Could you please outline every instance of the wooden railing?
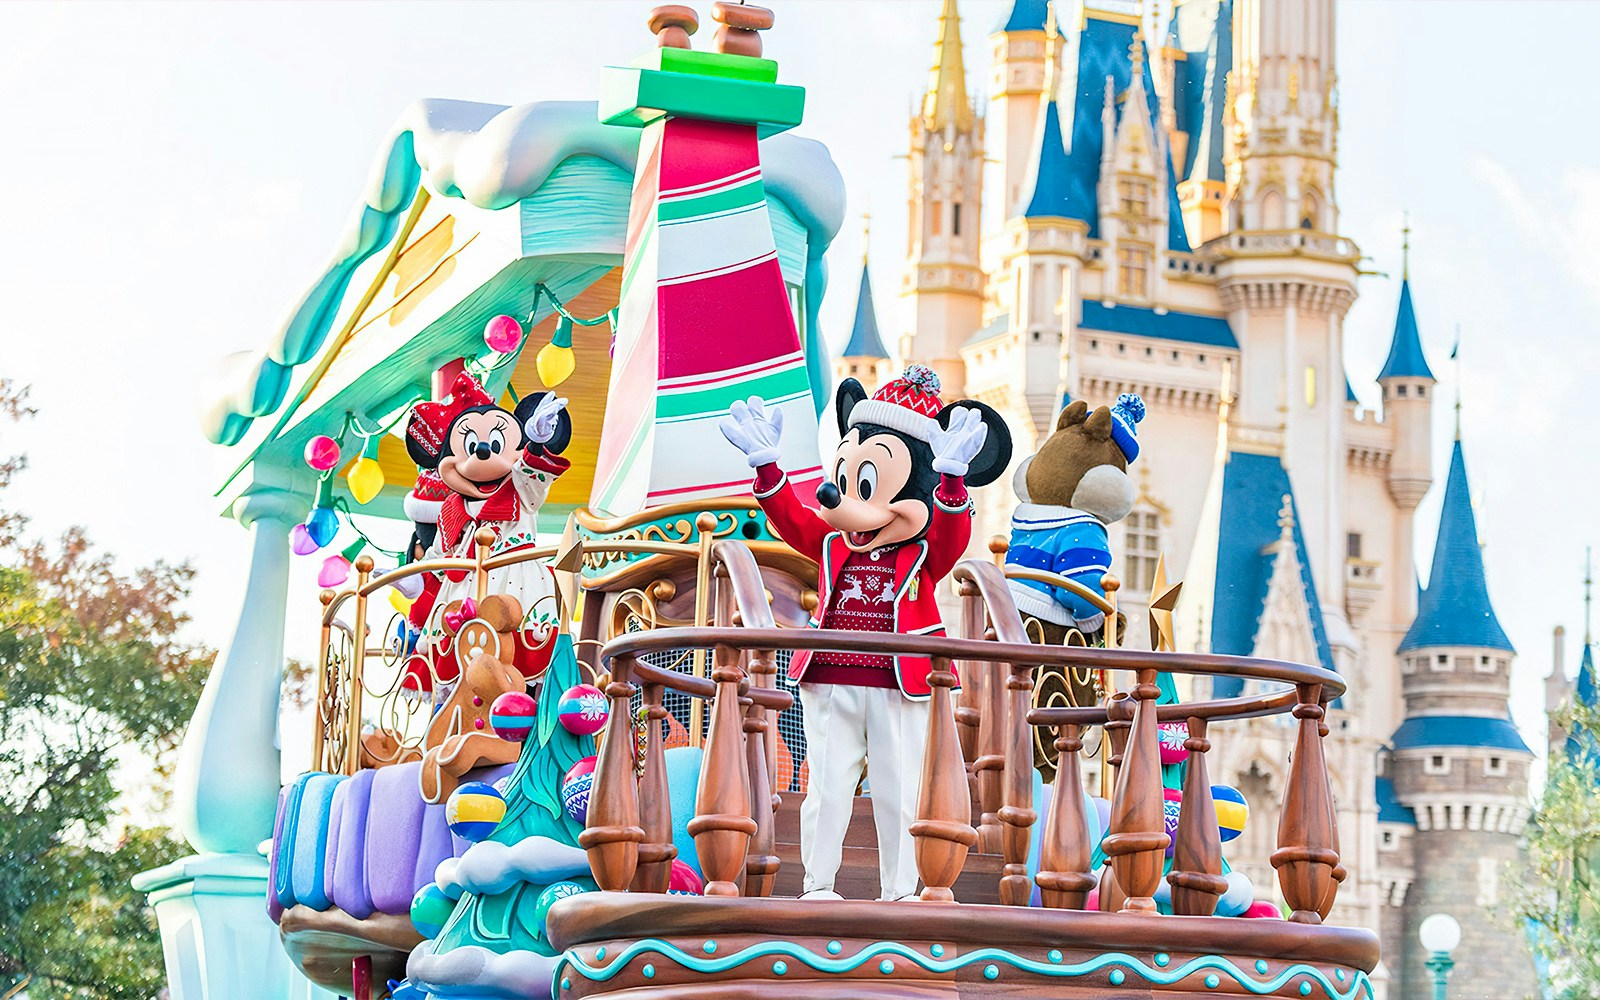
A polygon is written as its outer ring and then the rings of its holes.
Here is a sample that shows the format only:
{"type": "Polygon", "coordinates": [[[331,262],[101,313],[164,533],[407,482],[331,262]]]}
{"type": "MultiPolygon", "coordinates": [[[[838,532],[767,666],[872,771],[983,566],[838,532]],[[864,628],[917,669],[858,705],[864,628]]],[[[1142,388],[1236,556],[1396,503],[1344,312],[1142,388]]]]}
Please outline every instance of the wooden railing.
{"type": "MultiPolygon", "coordinates": [[[[622,636],[605,645],[600,658],[611,670],[607,692],[614,705],[583,841],[601,889],[660,891],[661,878],[639,879],[638,868],[666,838],[659,814],[647,834],[640,803],[667,798],[658,778],[636,785],[625,708],[636,684],[666,686],[711,700],[711,721],[694,818],[689,824],[711,895],[766,895],[774,868],[762,824],[771,792],[763,788],[762,757],[770,765],[770,728],[761,729],[753,706],[780,707],[779,696],[764,685],[776,649],[928,656],[933,663],[931,708],[917,817],[912,829],[924,900],[950,902],[970,849],[990,838],[1006,862],[999,888],[1003,904],[1025,906],[1035,883],[1050,908],[1082,909],[1095,879],[1086,842],[1078,754],[1085,726],[1105,727],[1116,772],[1110,828],[1101,845],[1109,860],[1100,889],[1101,909],[1151,913],[1169,839],[1163,827],[1157,722],[1186,719],[1190,727],[1187,789],[1193,797],[1181,814],[1173,869],[1168,875],[1178,914],[1209,915],[1222,890],[1220,843],[1205,765],[1209,723],[1290,712],[1300,723],[1272,862],[1294,921],[1319,924],[1329,910],[1345,870],[1340,863],[1332,797],[1322,753],[1324,706],[1345,691],[1339,675],[1316,667],[1256,658],[1032,645],[1025,640],[1002,573],[993,565],[969,560],[953,572],[963,600],[961,637],[865,634],[832,630],[772,628],[753,592],[739,600],[739,627],[671,628],[622,636]],[[1136,683],[1104,705],[1076,708],[1030,708],[1033,669],[1045,664],[1131,672],[1136,683]],[[1037,819],[1031,796],[1031,727],[1047,727],[1063,755],[1038,873],[1030,883],[1026,873],[1030,829],[1037,819]],[[979,710],[979,826],[974,826],[968,778],[950,695],[957,665],[999,694],[979,710]],[[1282,688],[1257,695],[1158,707],[1158,671],[1280,682],[1282,688]],[[709,682],[664,673],[639,662],[648,653],[687,646],[710,646],[716,662],[709,682]]],[[[760,585],[741,543],[726,540],[715,547],[717,602],[760,585]]]]}

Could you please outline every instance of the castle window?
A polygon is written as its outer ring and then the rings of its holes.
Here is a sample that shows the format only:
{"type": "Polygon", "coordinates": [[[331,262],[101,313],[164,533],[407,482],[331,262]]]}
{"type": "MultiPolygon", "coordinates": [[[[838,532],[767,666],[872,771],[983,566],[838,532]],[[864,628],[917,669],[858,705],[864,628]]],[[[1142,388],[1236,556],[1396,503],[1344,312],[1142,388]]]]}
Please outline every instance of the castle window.
{"type": "Polygon", "coordinates": [[[1385,848],[1391,848],[1395,846],[1396,840],[1394,830],[1383,830],[1381,833],[1381,846],[1385,848]]]}
{"type": "Polygon", "coordinates": [[[1417,396],[1420,398],[1426,398],[1426,386],[1420,385],[1417,388],[1417,396]]]}
{"type": "Polygon", "coordinates": [[[1352,559],[1360,559],[1362,556],[1362,534],[1352,532],[1347,534],[1347,558],[1352,559]]]}
{"type": "Polygon", "coordinates": [[[1135,508],[1125,521],[1125,533],[1124,586],[1133,594],[1147,594],[1153,584],[1156,565],[1160,556],[1160,514],[1151,508],[1135,508]]]}
{"type": "Polygon", "coordinates": [[[957,202],[952,205],[952,235],[959,236],[961,232],[961,204],[957,202]]]}
{"type": "Polygon", "coordinates": [[[1450,762],[1446,756],[1436,754],[1431,756],[1424,762],[1424,774],[1438,776],[1450,774],[1450,762]]]}
{"type": "Polygon", "coordinates": [[[1450,661],[1447,654],[1438,654],[1433,664],[1433,670],[1436,672],[1446,672],[1450,671],[1450,661]]]}
{"type": "Polygon", "coordinates": [[[1118,248],[1118,296],[1130,298],[1147,298],[1147,281],[1152,254],[1148,248],[1133,246],[1123,246],[1118,248]]]}
{"type": "Polygon", "coordinates": [[[1398,397],[1403,398],[1407,397],[1407,386],[1403,385],[1399,385],[1396,390],[1398,397]]]}
{"type": "Polygon", "coordinates": [[[934,201],[932,208],[931,226],[933,235],[941,235],[943,228],[942,226],[944,205],[939,201],[934,201]]]}
{"type": "Polygon", "coordinates": [[[1416,667],[1416,661],[1408,657],[1401,658],[1401,670],[1403,674],[1411,674],[1415,673],[1416,667]]]}
{"type": "Polygon", "coordinates": [[[1099,350],[1099,343],[1097,339],[1091,339],[1089,342],[1089,348],[1092,350],[1099,350]]]}
{"type": "Polygon", "coordinates": [[[1207,360],[1207,356],[1202,353],[1197,356],[1197,361],[1201,364],[1205,364],[1207,360]]]}
{"type": "Polygon", "coordinates": [[[1480,656],[1476,668],[1477,672],[1484,673],[1493,673],[1495,668],[1489,656],[1480,656]]]}
{"type": "Polygon", "coordinates": [[[1150,187],[1146,182],[1132,179],[1119,179],[1117,184],[1120,212],[1124,214],[1143,217],[1149,214],[1150,187]]]}
{"type": "Polygon", "coordinates": [[[1491,755],[1485,762],[1484,771],[1485,776],[1504,776],[1506,773],[1505,758],[1491,755]]]}

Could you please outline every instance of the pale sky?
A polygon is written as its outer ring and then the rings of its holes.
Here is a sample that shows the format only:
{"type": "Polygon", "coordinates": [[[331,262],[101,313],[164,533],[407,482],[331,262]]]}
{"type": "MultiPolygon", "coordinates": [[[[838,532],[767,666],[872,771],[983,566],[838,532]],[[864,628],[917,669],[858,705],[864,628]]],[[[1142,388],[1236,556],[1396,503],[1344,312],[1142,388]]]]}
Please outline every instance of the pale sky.
{"type": "MultiPolygon", "coordinates": [[[[0,453],[29,452],[31,467],[7,498],[47,534],[78,523],[129,565],[161,558],[195,562],[194,635],[215,645],[228,638],[248,571],[248,537],[212,501],[220,457],[198,432],[197,401],[219,356],[263,344],[332,250],[389,126],[413,98],[441,97],[503,103],[595,97],[601,65],[624,62],[650,46],[643,1],[557,3],[0,4],[0,191],[0,374],[31,385],[40,417],[20,429],[0,428],[0,453]]],[[[1341,115],[1340,225],[1390,277],[1367,277],[1346,324],[1348,369],[1359,396],[1373,403],[1399,291],[1401,213],[1411,212],[1413,293],[1441,404],[1454,397],[1453,327],[1463,327],[1464,436],[1495,608],[1520,653],[1512,702],[1531,744],[1543,751],[1540,678],[1549,670],[1551,627],[1566,624],[1572,670],[1582,629],[1583,546],[1600,541],[1600,464],[1591,441],[1600,425],[1600,141],[1593,119],[1592,39],[1600,35],[1600,4],[1344,0],[1338,6],[1341,115]]],[[[907,111],[925,84],[939,3],[934,0],[770,0],[778,20],[766,43],[784,81],[808,87],[805,134],[826,142],[847,183],[850,216],[830,255],[833,274],[821,316],[829,340],[843,337],[854,302],[862,209],[874,213],[872,271],[883,329],[894,338],[904,329],[895,299],[905,235],[907,111]]],[[[291,587],[290,654],[314,655],[317,558],[300,560],[291,587]]],[[[983,93],[989,34],[1006,3],[962,2],[970,87],[983,93]]],[[[1436,486],[1419,512],[1418,564],[1428,566],[1451,434],[1449,407],[1436,414],[1436,486]]]]}

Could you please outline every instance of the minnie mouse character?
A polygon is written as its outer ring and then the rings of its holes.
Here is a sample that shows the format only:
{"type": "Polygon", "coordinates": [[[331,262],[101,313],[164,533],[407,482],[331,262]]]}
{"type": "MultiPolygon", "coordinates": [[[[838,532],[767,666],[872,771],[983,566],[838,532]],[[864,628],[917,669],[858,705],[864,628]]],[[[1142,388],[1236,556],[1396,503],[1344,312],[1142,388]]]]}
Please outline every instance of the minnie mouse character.
{"type": "MultiPolygon", "coordinates": [[[[536,545],[536,516],[554,480],[571,465],[560,454],[571,440],[571,421],[565,410],[567,400],[548,392],[529,394],[511,411],[499,407],[473,376],[461,372],[442,401],[417,404],[407,426],[407,451],[422,471],[405,508],[417,523],[419,541],[436,524],[423,558],[472,558],[477,530],[488,527],[495,535],[491,552],[496,556],[536,545]]],[[[454,682],[460,669],[450,647],[453,629],[443,627],[443,615],[459,612],[460,603],[475,596],[473,574],[467,570],[427,575],[408,616],[411,624],[422,632],[419,652],[408,661],[401,688],[412,696],[435,696],[433,681],[454,682]]],[[[536,679],[548,664],[556,617],[554,577],[543,563],[531,561],[495,568],[488,575],[490,593],[512,596],[526,613],[515,636],[512,662],[525,679],[536,679]]]]}
{"type": "MultiPolygon", "coordinates": [[[[943,636],[945,632],[935,600],[937,586],[964,553],[972,531],[968,487],[992,483],[1010,462],[1011,440],[1007,426],[992,408],[967,399],[942,407],[938,376],[926,366],[913,365],[869,399],[858,380],[844,379],[836,393],[836,416],[842,436],[829,480],[816,490],[820,511],[804,504],[777,465],[782,419],[758,398],[735,403],[720,429],[757,471],[753,492],[776,530],[791,547],[821,564],[818,610],[810,626],[855,631],[943,636]]],[[[840,899],[834,888],[855,790],[870,756],[873,810],[879,849],[881,899],[911,897],[918,881],[910,826],[915,818],[928,718],[930,660],[924,657],[801,651],[792,659],[789,676],[800,684],[811,781],[801,812],[801,847],[806,897],[840,899]]]]}

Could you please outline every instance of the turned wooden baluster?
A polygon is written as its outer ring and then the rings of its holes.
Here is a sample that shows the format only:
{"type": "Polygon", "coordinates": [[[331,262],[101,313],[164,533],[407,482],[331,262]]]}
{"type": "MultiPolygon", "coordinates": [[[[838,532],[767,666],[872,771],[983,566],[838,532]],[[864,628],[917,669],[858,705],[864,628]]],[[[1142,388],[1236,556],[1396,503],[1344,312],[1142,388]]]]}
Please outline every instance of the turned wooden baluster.
{"type": "Polygon", "coordinates": [[[1292,713],[1300,722],[1286,785],[1278,832],[1278,848],[1271,856],[1271,863],[1276,870],[1286,903],[1292,908],[1290,921],[1318,924],[1331,907],[1338,887],[1334,872],[1340,867],[1336,821],[1323,751],[1320,722],[1326,712],[1320,702],[1320,684],[1298,685],[1298,703],[1292,713]]]}
{"type": "Polygon", "coordinates": [[[1101,844],[1121,890],[1128,894],[1120,912],[1156,913],[1153,896],[1160,878],[1169,837],[1164,833],[1161,778],[1155,701],[1160,692],[1155,682],[1156,670],[1141,667],[1133,693],[1135,704],[1132,726],[1118,772],[1110,824],[1111,832],[1101,844]]]}
{"type": "MultiPolygon", "coordinates": [[[[1005,687],[999,676],[1000,665],[990,662],[971,662],[967,676],[976,676],[975,702],[978,714],[976,754],[972,767],[977,786],[980,817],[977,829],[979,850],[984,853],[999,853],[1002,848],[1002,831],[999,814],[1004,802],[1004,783],[1007,723],[1005,687]]],[[[970,637],[980,638],[985,635],[986,625],[985,607],[976,584],[963,583],[964,607],[964,627],[970,637]]]]}
{"type": "Polygon", "coordinates": [[[596,765],[586,828],[579,836],[579,845],[587,851],[594,880],[603,891],[625,891],[633,881],[645,832],[641,826],[635,769],[636,738],[629,704],[635,686],[629,682],[636,659],[627,653],[613,660],[613,676],[604,688],[610,703],[610,712],[596,765]]]}
{"type": "Polygon", "coordinates": [[[1012,665],[1006,682],[1007,716],[1010,721],[1006,744],[1005,768],[1003,774],[1004,804],[997,814],[1002,823],[1002,848],[1005,864],[999,890],[1000,901],[1005,905],[1028,906],[1031,897],[1032,883],[1027,874],[1027,861],[1031,839],[1030,830],[1037,818],[1032,799],[1033,757],[1032,727],[1025,722],[1033,690],[1032,666],[1023,664],[1012,665]]]}
{"type": "MultiPolygon", "coordinates": [[[[1124,691],[1110,695],[1107,704],[1107,721],[1102,732],[1107,748],[1103,757],[1101,778],[1102,796],[1110,798],[1108,793],[1122,763],[1134,715],[1134,701],[1132,696],[1124,691]]],[[[1119,888],[1113,868],[1107,863],[1100,872],[1098,907],[1101,912],[1116,912],[1122,908],[1127,895],[1119,888]]]]}
{"type": "Polygon", "coordinates": [[[1057,773],[1054,781],[1051,810],[1043,834],[1039,867],[1035,880],[1040,888],[1043,905],[1050,908],[1084,909],[1089,891],[1096,885],[1096,877],[1089,872],[1093,845],[1088,842],[1088,827],[1084,804],[1079,753],[1082,747],[1081,727],[1074,723],[1056,727],[1055,748],[1058,754],[1057,773]]]}
{"type": "Polygon", "coordinates": [[[706,896],[737,896],[750,844],[758,824],[751,817],[751,800],[739,691],[740,676],[738,651],[719,645],[714,648],[711,679],[716,685],[704,749],[696,802],[696,815],[686,827],[693,838],[706,882],[704,891],[706,896]]]}
{"type": "Polygon", "coordinates": [[[663,689],[659,684],[646,684],[643,689],[643,703],[647,714],[645,756],[639,783],[640,814],[645,836],[639,848],[638,867],[630,886],[631,891],[665,893],[670,885],[671,864],[678,852],[673,842],[670,794],[664,755],[662,727],[668,714],[662,705],[663,689]]]}
{"type": "Polygon", "coordinates": [[[1206,755],[1212,745],[1206,737],[1207,720],[1192,716],[1187,721],[1189,735],[1184,744],[1188,754],[1182,800],[1172,868],[1166,879],[1172,887],[1172,911],[1179,915],[1210,916],[1214,914],[1218,899],[1227,889],[1227,881],[1222,874],[1221,840],[1210,785],[1206,755]]]}
{"type": "Polygon", "coordinates": [[[777,801],[773,791],[766,750],[766,736],[769,723],[766,710],[752,701],[744,705],[745,712],[743,726],[752,818],[755,824],[744,865],[743,896],[771,896],[781,862],[775,852],[775,809],[777,801]]]}
{"type": "Polygon", "coordinates": [[[949,695],[956,681],[949,659],[934,657],[929,682],[932,690],[927,741],[918,801],[917,820],[909,829],[914,838],[917,868],[925,886],[920,898],[927,901],[953,902],[953,885],[963,868],[968,851],[977,841],[977,833],[970,824],[970,794],[949,695]]]}
{"type": "MultiPolygon", "coordinates": [[[[974,765],[979,755],[979,736],[984,682],[989,672],[984,664],[974,661],[961,661],[957,666],[961,687],[953,699],[958,736],[964,761],[974,765]]],[[[968,581],[960,585],[962,626],[960,634],[963,638],[983,639],[986,626],[985,608],[976,586],[968,581]]]]}

